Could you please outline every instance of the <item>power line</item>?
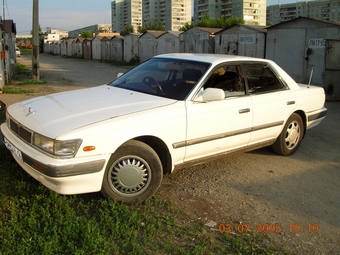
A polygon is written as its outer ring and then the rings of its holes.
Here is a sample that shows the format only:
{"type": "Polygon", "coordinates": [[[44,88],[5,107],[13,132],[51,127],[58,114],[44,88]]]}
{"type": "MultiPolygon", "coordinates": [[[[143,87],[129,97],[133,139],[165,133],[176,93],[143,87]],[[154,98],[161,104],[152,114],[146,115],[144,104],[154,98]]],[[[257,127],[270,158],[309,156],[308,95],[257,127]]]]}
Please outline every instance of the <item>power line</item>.
{"type": "Polygon", "coordinates": [[[12,19],[10,17],[9,9],[8,11],[8,5],[6,0],[3,0],[3,18],[5,21],[5,7],[6,5],[7,13],[9,17],[8,19],[12,19]]]}

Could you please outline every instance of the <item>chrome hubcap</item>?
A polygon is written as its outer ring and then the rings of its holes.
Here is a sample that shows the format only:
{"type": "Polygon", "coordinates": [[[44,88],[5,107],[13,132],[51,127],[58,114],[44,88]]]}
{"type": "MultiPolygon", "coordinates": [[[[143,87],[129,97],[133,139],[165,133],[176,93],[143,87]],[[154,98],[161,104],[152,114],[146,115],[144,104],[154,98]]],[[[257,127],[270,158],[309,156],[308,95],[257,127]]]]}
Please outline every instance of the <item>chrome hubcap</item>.
{"type": "Polygon", "coordinates": [[[294,121],[288,126],[288,127],[286,132],[285,141],[287,148],[290,150],[294,149],[298,143],[300,138],[300,128],[298,122],[294,121]]]}
{"type": "Polygon", "coordinates": [[[126,156],[119,159],[113,163],[110,169],[108,178],[111,188],[117,193],[123,196],[134,196],[143,191],[147,186],[148,188],[151,178],[151,173],[150,168],[147,162],[141,158],[134,156],[126,156]]]}

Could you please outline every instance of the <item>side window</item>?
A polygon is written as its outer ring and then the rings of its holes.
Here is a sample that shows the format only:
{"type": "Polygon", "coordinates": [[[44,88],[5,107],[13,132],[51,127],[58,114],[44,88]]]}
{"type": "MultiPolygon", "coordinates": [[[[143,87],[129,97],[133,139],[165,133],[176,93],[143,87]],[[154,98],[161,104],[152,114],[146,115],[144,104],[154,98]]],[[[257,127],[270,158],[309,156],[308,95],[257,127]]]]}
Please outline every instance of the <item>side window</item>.
{"type": "Polygon", "coordinates": [[[274,73],[272,71],[268,65],[259,63],[256,63],[252,64],[247,64],[243,65],[243,68],[245,76],[246,81],[247,81],[249,92],[251,94],[261,93],[272,92],[286,89],[285,85],[281,83],[274,73]]]}
{"type": "Polygon", "coordinates": [[[245,84],[242,73],[241,72],[241,66],[239,65],[225,65],[217,68],[212,74],[207,83],[205,87],[210,87],[223,89],[226,97],[230,97],[239,96],[245,95],[245,84]]]}

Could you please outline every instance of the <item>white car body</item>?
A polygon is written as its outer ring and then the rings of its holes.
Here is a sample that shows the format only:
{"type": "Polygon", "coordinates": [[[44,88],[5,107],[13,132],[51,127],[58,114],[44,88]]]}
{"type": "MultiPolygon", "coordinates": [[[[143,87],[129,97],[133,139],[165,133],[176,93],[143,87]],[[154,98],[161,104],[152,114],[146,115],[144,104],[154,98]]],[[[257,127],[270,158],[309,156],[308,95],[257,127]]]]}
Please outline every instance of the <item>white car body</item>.
{"type": "MultiPolygon", "coordinates": [[[[35,98],[12,105],[7,108],[7,122],[1,125],[1,132],[6,145],[11,150],[14,157],[21,167],[33,177],[52,190],[61,194],[75,194],[102,191],[111,159],[124,144],[132,140],[147,144],[154,150],[162,166],[161,173],[171,173],[175,168],[197,163],[233,152],[246,151],[274,144],[285,128],[287,121],[294,113],[300,115],[303,122],[301,136],[295,134],[295,129],[291,132],[293,138],[299,138],[298,145],[306,130],[320,123],[328,111],[324,107],[325,97],[323,88],[298,84],[278,66],[270,60],[222,55],[184,54],[166,54],[155,58],[202,62],[206,63],[207,70],[184,99],[179,100],[131,90],[114,85],[104,85],[92,88],[61,93],[35,98]],[[203,88],[216,66],[236,63],[237,67],[247,63],[263,63],[270,68],[284,85],[286,89],[266,93],[252,94],[249,88],[245,88],[245,95],[225,96],[230,92],[215,88],[203,88]],[[74,155],[66,157],[51,155],[33,145],[31,141],[22,139],[27,132],[58,141],[78,139],[82,142],[74,155]]],[[[145,191],[123,190],[114,191],[112,196],[108,190],[103,192],[108,196],[129,203],[137,199],[144,200],[150,197],[159,187],[161,179],[155,184],[147,184],[145,189],[149,186],[155,185],[154,190],[144,197],[137,194],[145,191]]],[[[138,169],[125,167],[130,174],[139,173],[132,178],[137,181],[141,173],[138,169]]],[[[181,72],[179,66],[171,64],[172,72],[181,72]]],[[[122,174],[118,179],[124,183],[129,176],[122,174]]],[[[116,79],[125,79],[133,70],[116,79]]],[[[244,84],[249,86],[250,79],[244,84]]],[[[157,176],[153,171],[151,176],[157,176]]],[[[127,77],[124,84],[128,84],[127,77]]]]}
{"type": "Polygon", "coordinates": [[[19,57],[21,56],[21,53],[19,48],[16,48],[16,56],[19,57]]]}

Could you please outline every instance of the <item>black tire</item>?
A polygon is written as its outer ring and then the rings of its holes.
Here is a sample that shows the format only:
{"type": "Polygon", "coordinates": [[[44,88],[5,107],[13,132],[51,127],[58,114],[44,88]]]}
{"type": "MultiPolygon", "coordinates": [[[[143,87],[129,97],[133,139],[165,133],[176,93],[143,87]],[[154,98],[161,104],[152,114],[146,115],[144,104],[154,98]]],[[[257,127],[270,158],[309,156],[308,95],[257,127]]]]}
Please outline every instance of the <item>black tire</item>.
{"type": "Polygon", "coordinates": [[[122,145],[111,157],[105,171],[101,192],[106,197],[128,204],[145,201],[154,195],[159,188],[162,181],[163,173],[161,162],[156,152],[148,145],[136,140],[131,140],[122,145]]]}
{"type": "Polygon", "coordinates": [[[278,154],[282,155],[287,156],[294,154],[296,152],[300,145],[304,136],[304,129],[303,122],[299,114],[293,113],[289,118],[286,123],[280,135],[272,146],[273,150],[278,154]]]}

